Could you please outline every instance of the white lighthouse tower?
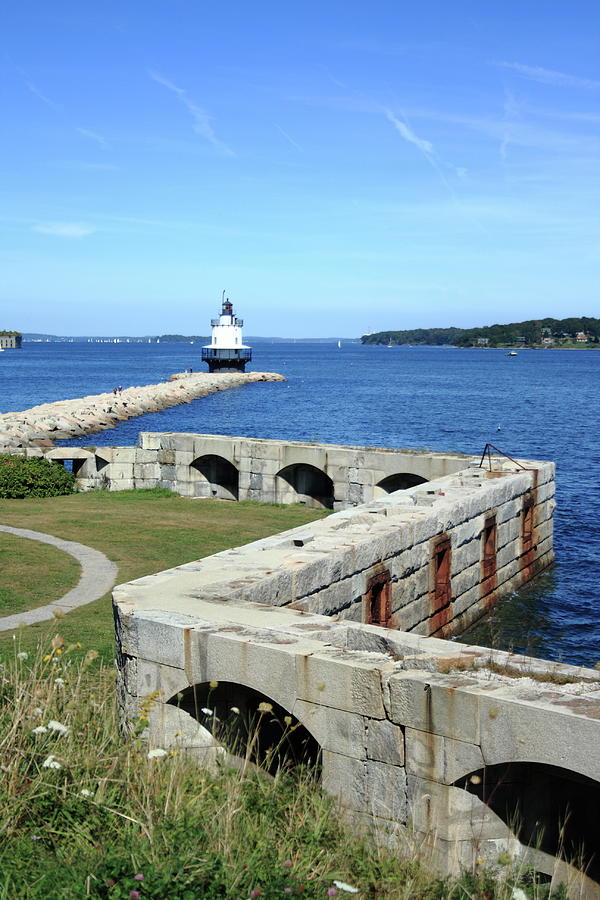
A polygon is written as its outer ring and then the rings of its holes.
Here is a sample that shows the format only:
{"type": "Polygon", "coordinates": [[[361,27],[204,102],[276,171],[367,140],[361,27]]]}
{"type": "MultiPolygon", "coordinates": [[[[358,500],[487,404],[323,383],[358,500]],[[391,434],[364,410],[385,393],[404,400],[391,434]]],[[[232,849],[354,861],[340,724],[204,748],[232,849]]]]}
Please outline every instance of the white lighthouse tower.
{"type": "Polygon", "coordinates": [[[244,371],[246,363],[252,359],[252,348],[243,344],[242,335],[243,320],[235,316],[231,302],[225,298],[225,291],[223,291],[222,308],[219,318],[211,320],[212,332],[211,344],[202,347],[202,361],[207,362],[210,372],[225,372],[244,371]]]}

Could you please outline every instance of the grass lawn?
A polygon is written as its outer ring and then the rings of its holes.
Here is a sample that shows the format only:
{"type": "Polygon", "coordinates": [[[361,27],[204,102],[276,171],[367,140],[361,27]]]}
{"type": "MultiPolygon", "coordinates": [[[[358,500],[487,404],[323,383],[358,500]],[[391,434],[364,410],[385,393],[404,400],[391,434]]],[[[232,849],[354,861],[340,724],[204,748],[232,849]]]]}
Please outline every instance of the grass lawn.
{"type": "MultiPolygon", "coordinates": [[[[101,551],[118,565],[118,584],[268,536],[322,517],[328,513],[300,506],[279,506],[253,503],[184,499],[173,493],[159,489],[150,491],[94,492],[42,499],[0,500],[0,523],[28,528],[85,544],[101,551]]],[[[41,544],[20,540],[19,545],[26,545],[30,577],[21,579],[21,590],[13,586],[9,605],[0,607],[3,614],[25,608],[35,591],[42,604],[58,597],[60,578],[64,579],[65,592],[73,586],[73,566],[79,567],[72,558],[55,550],[62,562],[54,563],[49,577],[46,563],[50,549],[41,544]]],[[[67,614],[60,622],[60,632],[68,642],[80,642],[87,648],[97,649],[106,660],[112,658],[114,647],[111,601],[108,593],[103,598],[67,614]]],[[[19,643],[25,650],[34,648],[40,639],[49,639],[56,633],[58,622],[52,621],[20,629],[19,643]]],[[[11,632],[0,634],[0,656],[13,642],[11,632]]]]}
{"type": "Polygon", "coordinates": [[[27,539],[0,532],[0,617],[20,612],[56,601],[71,589],[78,583],[81,571],[79,563],[75,559],[54,547],[27,539]]]}

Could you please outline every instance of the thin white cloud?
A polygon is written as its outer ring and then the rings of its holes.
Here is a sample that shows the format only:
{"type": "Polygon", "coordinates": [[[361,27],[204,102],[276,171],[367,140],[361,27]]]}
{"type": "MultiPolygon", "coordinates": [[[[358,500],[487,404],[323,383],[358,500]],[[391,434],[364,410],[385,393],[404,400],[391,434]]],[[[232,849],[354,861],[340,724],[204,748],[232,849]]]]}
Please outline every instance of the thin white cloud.
{"type": "Polygon", "coordinates": [[[96,229],[92,226],[83,223],[73,222],[49,222],[47,223],[40,223],[33,226],[33,230],[39,233],[60,237],[71,238],[82,238],[94,233],[96,229]]]}
{"type": "Polygon", "coordinates": [[[51,99],[41,92],[33,83],[26,79],[25,84],[29,91],[48,106],[56,110],[62,111],[61,107],[51,99]]]}
{"type": "Polygon", "coordinates": [[[216,135],[212,127],[210,114],[190,100],[185,90],[179,87],[159,73],[151,70],[147,73],[156,82],[174,93],[192,117],[194,131],[223,155],[232,157],[236,154],[222,141],[216,135]]]}
{"type": "Polygon", "coordinates": [[[282,128],[275,122],[275,126],[284,138],[295,148],[299,151],[303,153],[303,148],[282,128]]]}
{"type": "Polygon", "coordinates": [[[437,174],[441,181],[452,197],[456,201],[454,190],[448,181],[439,163],[434,150],[433,144],[429,141],[418,137],[405,121],[398,118],[389,108],[383,109],[386,117],[405,141],[417,147],[427,161],[437,174]]]}
{"type": "Polygon", "coordinates": [[[396,117],[391,110],[385,108],[384,112],[386,117],[391,123],[402,137],[408,142],[414,145],[431,161],[434,151],[432,143],[426,140],[418,138],[406,123],[396,117]]]}
{"type": "Polygon", "coordinates": [[[93,141],[103,147],[108,149],[109,145],[107,140],[101,135],[89,129],[78,127],[76,129],[79,134],[88,139],[93,141]]]}
{"type": "Polygon", "coordinates": [[[531,66],[514,62],[501,61],[492,63],[499,67],[509,69],[526,78],[545,84],[556,86],[580,88],[591,90],[596,90],[600,89],[600,81],[596,80],[572,75],[553,70],[549,70],[538,66],[531,66]]]}

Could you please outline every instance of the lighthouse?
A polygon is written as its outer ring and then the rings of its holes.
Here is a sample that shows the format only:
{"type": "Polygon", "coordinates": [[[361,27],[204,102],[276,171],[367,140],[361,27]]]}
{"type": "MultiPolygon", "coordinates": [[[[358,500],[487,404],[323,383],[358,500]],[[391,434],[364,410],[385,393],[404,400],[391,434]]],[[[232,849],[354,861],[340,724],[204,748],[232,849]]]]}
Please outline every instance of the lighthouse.
{"type": "Polygon", "coordinates": [[[221,314],[218,318],[211,320],[212,332],[211,343],[202,347],[202,360],[208,364],[209,372],[227,372],[244,371],[246,365],[252,358],[252,348],[243,344],[242,337],[243,320],[235,316],[231,302],[225,298],[225,291],[223,291],[221,314]]]}

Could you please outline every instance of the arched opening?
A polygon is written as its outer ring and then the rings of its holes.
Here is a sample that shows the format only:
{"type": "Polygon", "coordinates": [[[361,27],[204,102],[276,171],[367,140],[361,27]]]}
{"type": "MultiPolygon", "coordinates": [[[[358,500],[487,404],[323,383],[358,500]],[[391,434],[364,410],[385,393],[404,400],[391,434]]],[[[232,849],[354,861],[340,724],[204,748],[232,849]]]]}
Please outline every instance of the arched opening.
{"type": "Polygon", "coordinates": [[[191,469],[199,475],[196,485],[196,496],[232,500],[238,500],[239,494],[239,472],[234,465],[222,457],[215,455],[205,455],[194,460],[191,464],[191,469]]]}
{"type": "Polygon", "coordinates": [[[395,473],[381,480],[375,487],[375,497],[382,496],[400,490],[405,490],[427,482],[427,479],[418,475],[407,473],[395,473]]]}
{"type": "Polygon", "coordinates": [[[301,503],[311,507],[332,509],[334,502],[334,487],[332,479],[321,470],[309,464],[296,464],[285,467],[276,475],[276,489],[278,503],[301,503]]]}
{"type": "Polygon", "coordinates": [[[600,882],[600,837],[597,826],[600,803],[600,783],[590,778],[562,768],[545,764],[525,762],[513,762],[489,766],[456,781],[454,786],[462,788],[477,796],[507,824],[521,843],[564,860],[579,869],[596,882],[600,882]]]}
{"type": "Polygon", "coordinates": [[[234,761],[252,763],[273,774],[283,768],[290,769],[301,765],[320,770],[322,748],[306,728],[282,706],[260,692],[246,686],[231,682],[218,681],[196,685],[185,690],[168,701],[193,717],[225,747],[234,761]]]}

